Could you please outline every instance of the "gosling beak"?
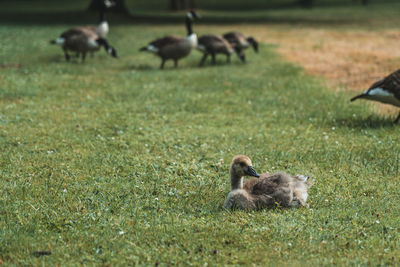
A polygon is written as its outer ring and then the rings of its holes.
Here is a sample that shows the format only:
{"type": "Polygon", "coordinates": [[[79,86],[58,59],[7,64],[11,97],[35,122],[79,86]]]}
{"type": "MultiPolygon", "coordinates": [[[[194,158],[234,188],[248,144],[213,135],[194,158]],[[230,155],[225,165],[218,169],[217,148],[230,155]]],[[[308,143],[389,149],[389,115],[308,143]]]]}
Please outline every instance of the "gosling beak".
{"type": "Polygon", "coordinates": [[[250,175],[248,176],[258,177],[256,178],[260,177],[258,173],[256,172],[252,166],[249,166],[247,170],[246,169],[245,174],[250,175]]]}

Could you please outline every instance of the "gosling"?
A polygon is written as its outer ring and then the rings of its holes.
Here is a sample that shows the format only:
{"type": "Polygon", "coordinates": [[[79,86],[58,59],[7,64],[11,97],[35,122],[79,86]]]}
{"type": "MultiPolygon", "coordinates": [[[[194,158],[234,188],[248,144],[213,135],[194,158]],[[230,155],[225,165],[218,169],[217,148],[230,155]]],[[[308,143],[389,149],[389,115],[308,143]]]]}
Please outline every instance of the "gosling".
{"type": "Polygon", "coordinates": [[[238,155],[233,158],[230,168],[231,191],[228,195],[224,205],[225,208],[230,209],[255,210],[274,207],[275,206],[284,207],[284,208],[301,206],[308,207],[306,203],[308,196],[308,190],[311,186],[307,176],[298,175],[291,176],[283,172],[271,174],[267,173],[259,175],[252,166],[252,161],[246,156],[242,155],[238,155]],[[244,176],[251,176],[257,178],[252,178],[244,182],[243,179],[244,176]]]}

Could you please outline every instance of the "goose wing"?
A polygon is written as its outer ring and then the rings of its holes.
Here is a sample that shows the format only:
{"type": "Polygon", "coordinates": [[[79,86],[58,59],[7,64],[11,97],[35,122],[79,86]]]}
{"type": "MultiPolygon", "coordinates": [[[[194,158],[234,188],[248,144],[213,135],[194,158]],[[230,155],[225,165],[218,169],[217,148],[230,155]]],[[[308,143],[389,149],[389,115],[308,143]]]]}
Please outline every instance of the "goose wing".
{"type": "Polygon", "coordinates": [[[227,41],[223,38],[221,36],[210,34],[206,35],[202,35],[198,40],[198,45],[199,47],[203,46],[206,50],[209,50],[215,52],[225,52],[225,51],[229,52],[233,52],[232,48],[228,41],[227,41]]]}
{"type": "Polygon", "coordinates": [[[85,27],[76,27],[71,29],[70,29],[61,34],[60,38],[61,37],[66,39],[77,38],[90,38],[95,40],[99,37],[98,36],[96,33],[85,27]]]}
{"type": "Polygon", "coordinates": [[[229,32],[223,35],[223,37],[230,43],[235,45],[239,45],[241,46],[247,43],[246,37],[241,33],[237,32],[229,32]]]}
{"type": "Polygon", "coordinates": [[[151,45],[157,48],[160,48],[171,45],[174,45],[183,41],[185,39],[179,36],[164,36],[166,37],[159,38],[149,43],[148,45],[151,45]]]}
{"type": "Polygon", "coordinates": [[[252,194],[256,197],[257,201],[257,205],[263,207],[273,206],[277,203],[283,207],[288,207],[293,199],[293,193],[289,183],[291,178],[285,173],[276,173],[274,174],[267,174],[261,177],[257,183],[253,187],[252,194]],[[263,198],[257,197],[259,196],[263,196],[263,198]]]}
{"type": "Polygon", "coordinates": [[[263,175],[260,177],[258,182],[254,184],[253,188],[252,193],[256,195],[268,194],[269,195],[274,194],[274,193],[278,188],[289,187],[290,178],[287,174],[283,173],[276,173],[272,174],[267,174],[263,175]]]}

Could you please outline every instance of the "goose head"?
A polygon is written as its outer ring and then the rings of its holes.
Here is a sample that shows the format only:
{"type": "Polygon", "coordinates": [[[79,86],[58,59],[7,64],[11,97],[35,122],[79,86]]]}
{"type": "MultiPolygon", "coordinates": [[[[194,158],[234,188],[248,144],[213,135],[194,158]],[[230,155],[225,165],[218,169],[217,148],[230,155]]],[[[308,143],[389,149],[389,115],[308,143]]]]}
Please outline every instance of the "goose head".
{"type": "Polygon", "coordinates": [[[115,6],[116,3],[112,0],[105,0],[103,1],[102,2],[102,6],[105,8],[110,8],[114,6],[115,6]]]}
{"type": "Polygon", "coordinates": [[[231,173],[238,177],[251,176],[255,177],[259,177],[259,175],[254,169],[251,162],[250,158],[244,155],[238,155],[233,158],[230,169],[231,173]]]}
{"type": "Polygon", "coordinates": [[[247,38],[248,44],[249,42],[252,46],[255,52],[258,53],[258,43],[253,37],[249,37],[247,38]]]}
{"type": "Polygon", "coordinates": [[[186,15],[186,18],[189,20],[193,22],[194,21],[200,18],[200,16],[193,10],[189,11],[186,15]]]}
{"type": "Polygon", "coordinates": [[[112,57],[117,58],[118,58],[116,49],[114,47],[110,46],[109,47],[107,50],[107,53],[111,55],[112,57]]]}
{"type": "Polygon", "coordinates": [[[96,39],[96,41],[99,46],[104,46],[105,49],[108,54],[115,58],[117,58],[117,52],[115,48],[109,45],[106,39],[104,38],[100,38],[96,39]]]}

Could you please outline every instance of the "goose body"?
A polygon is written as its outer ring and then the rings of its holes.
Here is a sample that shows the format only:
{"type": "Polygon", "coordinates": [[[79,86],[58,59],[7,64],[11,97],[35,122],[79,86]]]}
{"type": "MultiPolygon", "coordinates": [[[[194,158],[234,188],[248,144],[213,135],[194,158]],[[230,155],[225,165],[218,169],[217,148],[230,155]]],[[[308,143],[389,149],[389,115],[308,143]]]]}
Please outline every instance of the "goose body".
{"type": "MultiPolygon", "coordinates": [[[[354,101],[358,99],[366,99],[376,101],[387,104],[390,104],[395,106],[400,107],[400,69],[389,75],[383,79],[376,82],[368,89],[363,92],[363,93],[352,98],[351,101],[354,101]]],[[[400,112],[398,116],[393,123],[397,123],[400,119],[400,112]]]]}
{"type": "Polygon", "coordinates": [[[308,197],[308,190],[311,185],[308,181],[308,177],[299,175],[295,176],[291,176],[283,172],[271,174],[267,173],[260,175],[256,173],[252,166],[251,161],[247,156],[239,155],[233,158],[230,169],[231,185],[231,191],[228,195],[224,205],[225,208],[230,209],[237,208],[245,210],[253,210],[272,207],[276,205],[283,207],[291,207],[300,205],[307,206],[306,202],[308,197]],[[258,178],[252,178],[244,182],[243,179],[244,176],[253,176],[258,178]]]}
{"type": "Polygon", "coordinates": [[[241,33],[239,32],[228,32],[223,35],[223,36],[232,46],[237,48],[240,51],[241,57],[245,58],[244,50],[251,46],[252,46],[255,52],[258,52],[258,42],[252,37],[247,37],[241,33]]]}
{"type": "Polygon", "coordinates": [[[225,54],[227,57],[227,62],[230,62],[230,58],[231,54],[235,52],[235,50],[231,45],[230,43],[220,36],[212,34],[206,34],[208,35],[203,35],[198,39],[198,43],[197,50],[198,50],[204,54],[202,59],[201,60],[200,65],[203,65],[208,55],[212,55],[212,64],[215,64],[215,58],[216,54],[225,54]]]}
{"type": "Polygon", "coordinates": [[[178,64],[178,60],[185,57],[189,55],[192,50],[197,47],[198,41],[197,35],[193,32],[192,28],[192,24],[194,19],[198,18],[197,14],[193,10],[187,14],[186,20],[187,36],[183,37],[172,35],[159,38],[149,43],[148,45],[141,48],[140,51],[145,51],[153,53],[161,58],[162,62],[159,68],[163,69],[164,65],[167,60],[172,59],[176,68],[178,64]]]}
{"type": "Polygon", "coordinates": [[[77,27],[66,31],[60,35],[60,37],[55,40],[51,41],[52,44],[57,44],[61,46],[64,51],[65,57],[67,61],[71,58],[68,53],[70,51],[80,53],[82,54],[82,61],[84,61],[86,56],[86,52],[94,52],[99,50],[103,46],[108,54],[114,57],[117,57],[116,51],[113,47],[109,45],[106,39],[102,38],[94,32],[83,27],[77,27]]]}
{"type": "Polygon", "coordinates": [[[107,21],[103,21],[98,24],[100,25],[95,26],[89,25],[91,26],[86,26],[76,27],[78,28],[87,30],[91,31],[95,33],[100,37],[102,38],[106,38],[108,33],[109,33],[109,25],[107,21]]]}

